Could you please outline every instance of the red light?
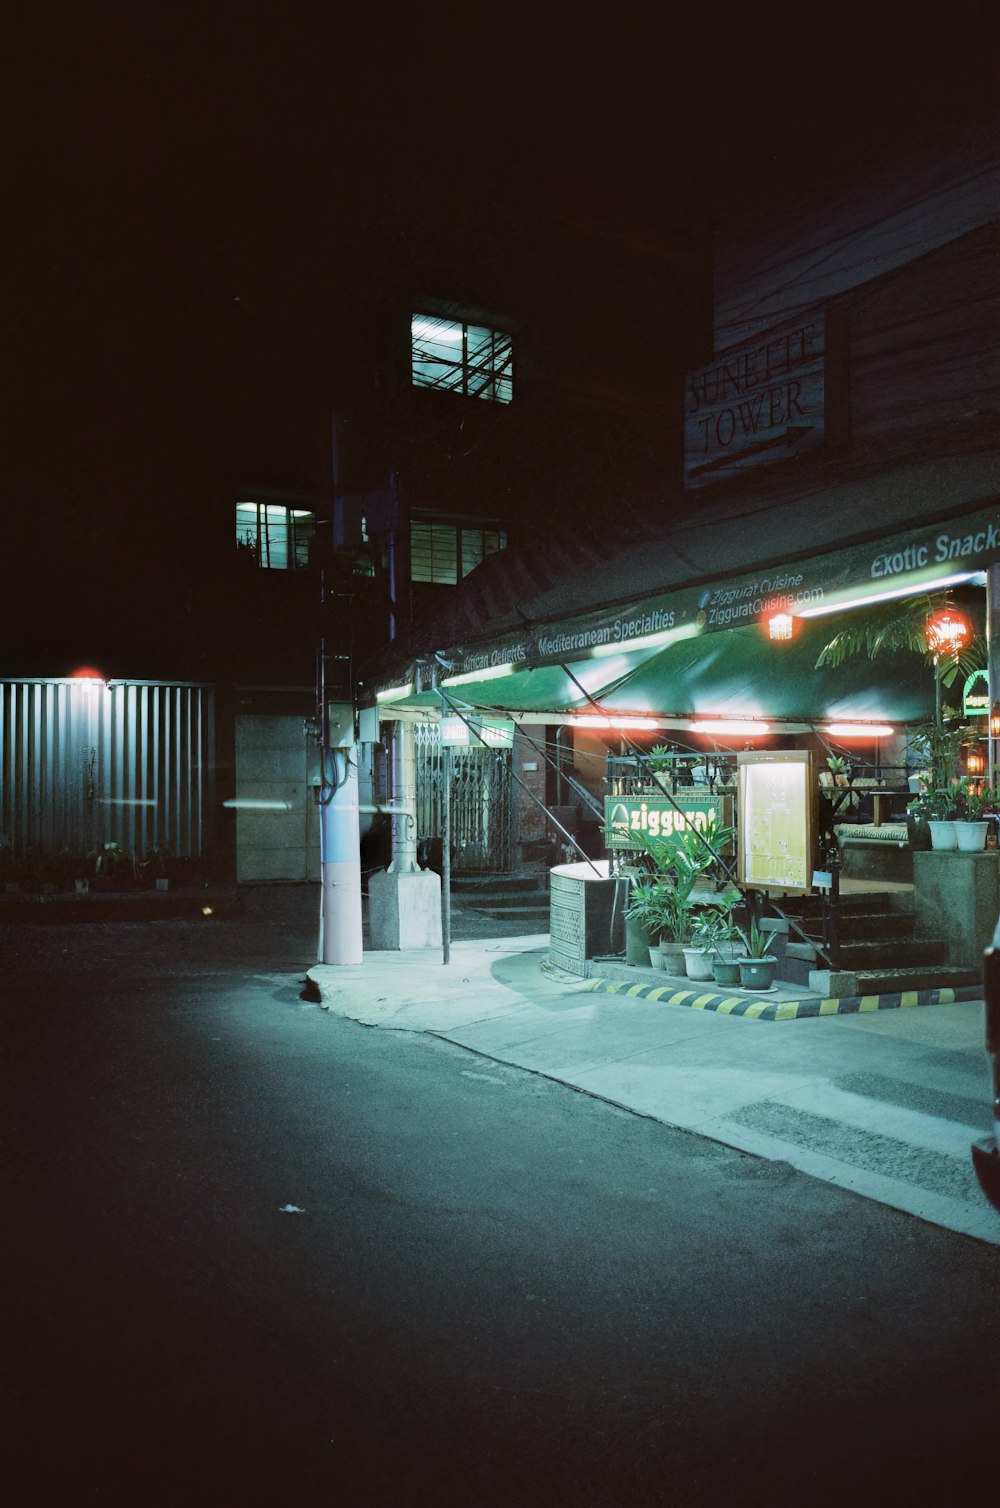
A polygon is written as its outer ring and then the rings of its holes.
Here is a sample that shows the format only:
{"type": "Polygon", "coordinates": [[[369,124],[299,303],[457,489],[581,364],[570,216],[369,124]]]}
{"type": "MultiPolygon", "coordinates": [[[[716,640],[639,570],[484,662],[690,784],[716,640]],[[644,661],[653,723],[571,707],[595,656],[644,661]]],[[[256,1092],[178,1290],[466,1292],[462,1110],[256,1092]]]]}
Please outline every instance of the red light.
{"type": "Polygon", "coordinates": [[[778,613],[771,616],[768,623],[769,635],[772,640],[791,640],[793,631],[793,619],[791,615],[786,613],[778,613]]]}
{"type": "Polygon", "coordinates": [[[954,652],[964,647],[970,636],[970,626],[968,620],[954,608],[944,608],[931,616],[925,625],[925,635],[929,650],[936,654],[954,652]]]}

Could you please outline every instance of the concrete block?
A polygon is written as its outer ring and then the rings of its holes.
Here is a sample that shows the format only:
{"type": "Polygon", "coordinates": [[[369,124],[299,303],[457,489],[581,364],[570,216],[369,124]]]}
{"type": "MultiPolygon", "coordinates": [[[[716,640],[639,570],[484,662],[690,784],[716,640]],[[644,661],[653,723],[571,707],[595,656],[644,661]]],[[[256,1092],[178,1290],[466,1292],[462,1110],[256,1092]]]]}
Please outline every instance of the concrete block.
{"type": "Polygon", "coordinates": [[[369,878],[369,911],[371,946],[375,951],[438,947],[442,944],[441,914],[441,879],[433,870],[397,873],[389,870],[375,873],[369,878]]]}
{"type": "Polygon", "coordinates": [[[914,853],[914,898],[917,935],[944,938],[948,944],[948,963],[953,966],[981,969],[983,951],[992,939],[1000,908],[1000,851],[990,850],[977,853],[965,853],[957,851],[928,851],[914,853]]]}

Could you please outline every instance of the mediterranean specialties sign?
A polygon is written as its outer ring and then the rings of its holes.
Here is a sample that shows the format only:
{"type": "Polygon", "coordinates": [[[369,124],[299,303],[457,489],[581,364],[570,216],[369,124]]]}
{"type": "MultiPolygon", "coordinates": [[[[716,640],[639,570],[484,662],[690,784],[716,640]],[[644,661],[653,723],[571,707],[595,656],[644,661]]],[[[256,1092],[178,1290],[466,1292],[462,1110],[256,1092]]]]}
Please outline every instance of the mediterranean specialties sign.
{"type": "Polygon", "coordinates": [[[687,374],[685,390],[685,486],[695,488],[814,449],[823,442],[825,423],[825,322],[822,313],[773,330],[747,344],[718,353],[711,362],[687,374]]]}
{"type": "MultiPolygon", "coordinates": [[[[642,834],[654,839],[675,839],[684,832],[694,830],[709,836],[712,828],[732,826],[733,796],[706,792],[696,794],[681,790],[671,800],[664,796],[626,796],[605,798],[605,839],[608,850],[641,850],[643,846],[642,834]]],[[[732,853],[732,844],[719,850],[724,853],[732,853]]]]}

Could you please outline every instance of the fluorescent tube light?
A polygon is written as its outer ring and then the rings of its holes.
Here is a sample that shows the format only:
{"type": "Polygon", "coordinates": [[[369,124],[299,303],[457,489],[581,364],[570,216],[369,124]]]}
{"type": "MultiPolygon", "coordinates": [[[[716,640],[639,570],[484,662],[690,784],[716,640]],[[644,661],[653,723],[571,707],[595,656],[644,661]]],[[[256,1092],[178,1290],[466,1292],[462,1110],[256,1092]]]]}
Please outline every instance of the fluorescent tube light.
{"type": "Polygon", "coordinates": [[[752,736],[770,733],[770,724],[761,720],[719,719],[700,719],[691,723],[691,731],[711,734],[742,735],[752,736]]]}
{"type": "Polygon", "coordinates": [[[408,696],[414,692],[414,684],[412,681],[402,685],[376,691],[376,702],[389,702],[399,700],[408,696]]]}
{"type": "Polygon", "coordinates": [[[446,677],[441,680],[440,684],[444,686],[453,686],[502,678],[514,672],[515,666],[511,663],[502,664],[474,671],[469,671],[446,677]]]}
{"type": "Polygon", "coordinates": [[[636,716],[635,717],[594,714],[572,714],[571,725],[575,727],[626,730],[651,730],[658,727],[657,718],[636,716]]]}
{"type": "Polygon", "coordinates": [[[866,594],[844,601],[832,601],[797,609],[795,615],[802,618],[812,618],[896,599],[935,591],[981,578],[982,572],[959,572],[928,581],[866,594]]]}
{"type": "Polygon", "coordinates": [[[698,625],[694,622],[646,635],[595,647],[591,651],[591,657],[603,657],[635,649],[661,647],[665,647],[672,643],[697,636],[701,631],[698,625]]]}
{"type": "Polygon", "coordinates": [[[836,722],[828,725],[823,730],[826,734],[843,738],[857,737],[862,738],[877,738],[891,736],[895,731],[892,726],[882,723],[864,723],[836,722]]]}

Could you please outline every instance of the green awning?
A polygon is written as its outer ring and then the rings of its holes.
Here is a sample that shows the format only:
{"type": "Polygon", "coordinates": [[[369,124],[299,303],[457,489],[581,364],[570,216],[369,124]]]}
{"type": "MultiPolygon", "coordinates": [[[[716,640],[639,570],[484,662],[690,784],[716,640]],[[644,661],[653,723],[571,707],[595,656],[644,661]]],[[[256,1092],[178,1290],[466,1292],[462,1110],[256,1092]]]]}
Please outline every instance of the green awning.
{"type": "MultiPolygon", "coordinates": [[[[933,676],[918,656],[902,653],[871,660],[857,657],[836,668],[815,669],[815,661],[832,630],[827,622],[800,622],[792,642],[771,642],[757,625],[706,635],[658,650],[640,649],[554,666],[517,670],[501,678],[472,681],[446,690],[451,698],[485,709],[530,714],[565,714],[591,706],[580,685],[608,711],[685,719],[694,716],[755,716],[788,723],[883,719],[897,724],[927,721],[933,714],[933,676]]],[[[430,706],[426,692],[420,701],[430,706]]]]}

